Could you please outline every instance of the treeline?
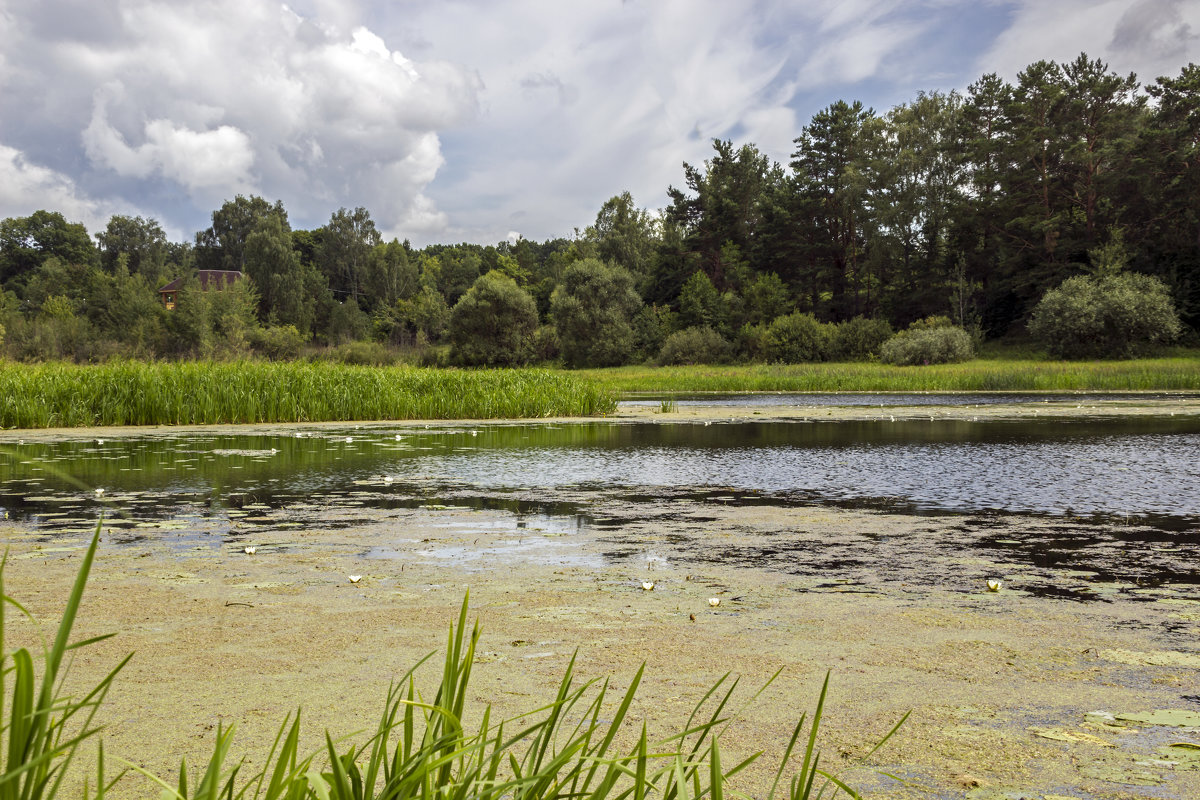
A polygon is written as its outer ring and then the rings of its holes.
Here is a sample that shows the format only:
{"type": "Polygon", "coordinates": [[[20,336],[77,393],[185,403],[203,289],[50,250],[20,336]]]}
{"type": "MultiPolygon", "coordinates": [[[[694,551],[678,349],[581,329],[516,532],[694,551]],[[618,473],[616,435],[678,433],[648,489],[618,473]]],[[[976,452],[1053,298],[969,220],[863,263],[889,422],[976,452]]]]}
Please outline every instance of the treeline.
{"type": "MultiPolygon", "coordinates": [[[[403,349],[418,359],[476,364],[561,360],[571,367],[657,360],[817,360],[878,355],[894,330],[908,330],[910,341],[950,325],[978,339],[1024,333],[1029,322],[1051,339],[1033,311],[1048,291],[1104,273],[1087,291],[1103,286],[1140,287],[1174,308],[1193,330],[1200,321],[1200,66],[1143,87],[1083,54],[1071,63],[1037,62],[1008,83],[995,75],[982,76],[963,93],[925,93],[883,114],[841,100],[820,111],[799,132],[789,165],[774,163],[754,146],[715,140],[713,156],[702,165],[683,164],[683,188],[669,187],[670,205],[657,212],[640,209],[627,192],[609,199],[588,228],[553,240],[428,246],[383,240],[366,209],[340,210],[321,229],[292,229],[282,203],[242,195],[222,205],[192,243],[171,243],[154,220],[117,216],[93,239],[83,227],[47,210],[0,222],[3,346],[10,357],[100,359],[113,355],[165,357],[238,355],[256,350],[272,357],[294,357],[306,343],[337,348],[346,358],[372,360],[403,349]],[[174,312],[163,309],[156,289],[199,268],[241,270],[249,279],[222,293],[184,287],[174,312]],[[1115,281],[1124,272],[1145,281],[1115,281]]],[[[1075,312],[1060,305],[1056,314],[1068,321],[1075,312]]],[[[938,347],[961,348],[942,335],[938,347]]]]}

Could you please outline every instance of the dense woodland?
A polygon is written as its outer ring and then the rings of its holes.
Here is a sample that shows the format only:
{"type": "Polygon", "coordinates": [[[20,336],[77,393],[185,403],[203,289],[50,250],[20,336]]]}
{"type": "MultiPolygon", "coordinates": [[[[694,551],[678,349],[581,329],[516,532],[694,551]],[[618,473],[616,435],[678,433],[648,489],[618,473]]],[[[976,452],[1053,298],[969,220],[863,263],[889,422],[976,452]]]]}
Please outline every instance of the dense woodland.
{"type": "Polygon", "coordinates": [[[170,243],[155,220],[115,215],[96,235],[52,210],[0,221],[3,349],[12,358],[225,357],[254,353],[293,358],[304,346],[326,345],[349,359],[375,360],[402,351],[431,362],[500,363],[561,360],[569,366],[618,364],[664,358],[664,343],[725,359],[800,360],[864,356],[889,333],[930,317],[942,317],[983,339],[1023,335],[1038,300],[1068,279],[1095,273],[1098,253],[1112,255],[1106,268],[1160,278],[1182,319],[1185,339],[1200,325],[1200,66],[1144,85],[1083,54],[1071,63],[1037,62],[1010,83],[987,74],[962,93],[930,92],[881,114],[856,102],[835,101],[799,130],[789,164],[774,163],[753,145],[714,140],[712,156],[701,165],[683,164],[681,185],[668,188],[670,204],[657,212],[641,209],[627,192],[605,201],[591,226],[553,240],[411,247],[407,241],[383,241],[367,209],[339,210],[317,230],[292,229],[283,203],[239,195],[212,212],[212,224],[189,243],[170,243]],[[157,288],[198,269],[240,269],[249,279],[224,292],[181,291],[175,311],[163,309],[157,288]],[[792,346],[815,322],[827,340],[817,349],[792,346]]]}

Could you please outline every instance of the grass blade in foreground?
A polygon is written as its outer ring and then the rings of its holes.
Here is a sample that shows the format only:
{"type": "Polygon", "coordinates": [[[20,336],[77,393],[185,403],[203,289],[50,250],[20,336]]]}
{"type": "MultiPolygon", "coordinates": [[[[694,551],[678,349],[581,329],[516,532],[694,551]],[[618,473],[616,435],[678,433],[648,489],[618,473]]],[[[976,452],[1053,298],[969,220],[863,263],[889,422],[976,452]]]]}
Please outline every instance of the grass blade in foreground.
{"type": "MultiPolygon", "coordinates": [[[[8,652],[5,640],[5,614],[9,605],[28,617],[28,612],[5,592],[3,574],[7,556],[0,563],[0,652],[4,653],[0,667],[0,718],[8,714],[0,731],[0,756],[3,760],[3,769],[0,773],[0,800],[39,800],[56,795],[81,742],[99,732],[100,728],[94,724],[94,716],[118,673],[129,660],[129,655],[80,699],[61,694],[66,672],[63,663],[66,652],[108,637],[100,637],[77,643],[70,643],[70,636],[99,541],[100,527],[98,523],[62,615],[53,645],[47,647],[44,643],[40,687],[35,691],[38,680],[32,655],[26,647],[8,652]]],[[[106,786],[101,770],[97,789],[102,792],[106,786]]]]}

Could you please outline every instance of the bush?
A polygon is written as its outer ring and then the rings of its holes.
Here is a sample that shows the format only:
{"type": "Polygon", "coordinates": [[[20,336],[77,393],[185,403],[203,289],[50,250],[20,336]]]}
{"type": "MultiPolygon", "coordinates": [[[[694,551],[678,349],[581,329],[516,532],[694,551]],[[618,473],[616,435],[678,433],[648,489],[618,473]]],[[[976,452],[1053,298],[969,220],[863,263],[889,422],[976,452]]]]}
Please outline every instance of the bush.
{"type": "Polygon", "coordinates": [[[684,328],[668,336],[659,354],[658,360],[661,365],[710,364],[727,362],[732,354],[732,346],[710,326],[684,328]]]}
{"type": "Polygon", "coordinates": [[[810,313],[796,312],[776,319],[768,326],[763,342],[766,359],[771,362],[794,363],[825,361],[829,358],[833,326],[820,322],[810,313]]]}
{"type": "Polygon", "coordinates": [[[550,315],[554,322],[564,363],[569,367],[606,367],[628,363],[636,348],[636,334],[631,322],[643,303],[633,288],[633,278],[624,268],[607,265],[592,257],[572,263],[565,271],[562,282],[553,292],[550,299],[550,315]]]}
{"type": "Polygon", "coordinates": [[[453,360],[460,364],[476,366],[508,366],[526,363],[531,356],[531,341],[538,324],[536,305],[531,295],[520,287],[512,278],[494,269],[478,279],[453,307],[449,323],[449,336],[453,360]]]}
{"type": "Polygon", "coordinates": [[[251,332],[250,337],[251,344],[254,351],[272,360],[292,360],[297,358],[306,339],[294,325],[285,325],[271,326],[251,332]]]}
{"type": "Polygon", "coordinates": [[[762,362],[766,360],[766,348],[765,344],[768,327],[765,323],[755,324],[746,323],[740,328],[737,334],[735,343],[738,356],[742,359],[753,362],[762,362]]]}
{"type": "Polygon", "coordinates": [[[1030,334],[1054,356],[1060,358],[1129,358],[1144,354],[1155,346],[1170,343],[1180,335],[1182,327],[1166,286],[1157,278],[1135,273],[1119,273],[1071,278],[1046,293],[1033,311],[1028,327],[1030,334]]]}
{"type": "Polygon", "coordinates": [[[891,326],[886,320],[867,318],[859,316],[850,320],[839,323],[834,328],[830,350],[830,359],[835,360],[866,360],[873,356],[878,356],[882,345],[894,335],[891,326]]]}
{"type": "Polygon", "coordinates": [[[897,334],[882,344],[879,358],[885,363],[897,365],[925,365],[965,361],[973,356],[972,338],[964,329],[952,325],[948,326],[928,327],[915,322],[910,328],[897,334]]]}
{"type": "Polygon", "coordinates": [[[538,327],[532,338],[531,351],[533,361],[539,363],[552,362],[560,356],[560,345],[558,333],[553,325],[544,325],[538,327]]]}
{"type": "Polygon", "coordinates": [[[398,359],[394,350],[379,342],[362,340],[347,343],[332,349],[329,353],[331,360],[349,365],[364,366],[389,366],[395,364],[398,359]]]}

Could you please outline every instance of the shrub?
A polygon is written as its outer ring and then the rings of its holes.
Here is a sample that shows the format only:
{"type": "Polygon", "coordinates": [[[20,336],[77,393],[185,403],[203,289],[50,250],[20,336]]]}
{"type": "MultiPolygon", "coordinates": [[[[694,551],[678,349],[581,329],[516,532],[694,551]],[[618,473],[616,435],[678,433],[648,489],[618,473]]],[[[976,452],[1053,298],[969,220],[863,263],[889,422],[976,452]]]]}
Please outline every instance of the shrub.
{"type": "Polygon", "coordinates": [[[331,350],[330,355],[333,360],[344,364],[362,366],[389,366],[395,364],[398,360],[395,352],[382,343],[373,341],[362,340],[349,342],[331,350]]]}
{"type": "Polygon", "coordinates": [[[550,325],[538,326],[532,338],[531,351],[533,361],[542,363],[554,361],[560,354],[560,346],[559,337],[554,326],[550,325]]]}
{"type": "Polygon", "coordinates": [[[292,360],[297,358],[306,339],[293,324],[271,326],[250,332],[250,340],[254,351],[272,360],[292,360]]]}
{"type": "Polygon", "coordinates": [[[1145,353],[1156,345],[1167,344],[1178,337],[1182,327],[1166,286],[1157,278],[1135,273],[1122,272],[1071,278],[1046,293],[1033,311],[1028,327],[1030,334],[1054,356],[1060,358],[1134,357],[1145,353]]]}
{"type": "Polygon", "coordinates": [[[885,363],[897,365],[922,365],[958,362],[972,358],[973,350],[971,337],[963,328],[952,326],[927,327],[914,323],[910,328],[897,334],[882,344],[879,357],[885,363]]]}
{"type": "Polygon", "coordinates": [[[643,303],[633,288],[633,278],[625,269],[606,265],[593,257],[572,263],[565,271],[562,282],[550,297],[550,314],[554,322],[564,363],[569,367],[600,367],[621,365],[629,361],[636,347],[636,335],[631,321],[643,303]]]}
{"type": "Polygon", "coordinates": [[[829,357],[833,326],[820,322],[810,313],[796,312],[776,319],[768,326],[763,343],[767,361],[786,363],[794,363],[824,361],[829,357]]]}
{"type": "Polygon", "coordinates": [[[754,362],[762,362],[766,360],[766,338],[768,327],[765,323],[755,324],[746,323],[738,331],[735,344],[738,356],[743,359],[754,362]]]}
{"type": "Polygon", "coordinates": [[[526,363],[530,357],[531,340],[538,323],[535,301],[529,293],[524,290],[510,277],[494,270],[480,277],[458,301],[452,310],[449,325],[452,359],[460,364],[478,366],[506,366],[526,363]]]}
{"type": "Polygon", "coordinates": [[[878,356],[883,343],[892,337],[893,331],[890,324],[885,320],[869,318],[859,316],[850,320],[839,323],[834,328],[830,350],[830,359],[835,360],[866,360],[873,356],[878,356]]]}
{"type": "Polygon", "coordinates": [[[685,328],[668,336],[659,354],[658,360],[661,365],[701,364],[723,363],[729,360],[732,354],[732,346],[710,326],[685,328]]]}

